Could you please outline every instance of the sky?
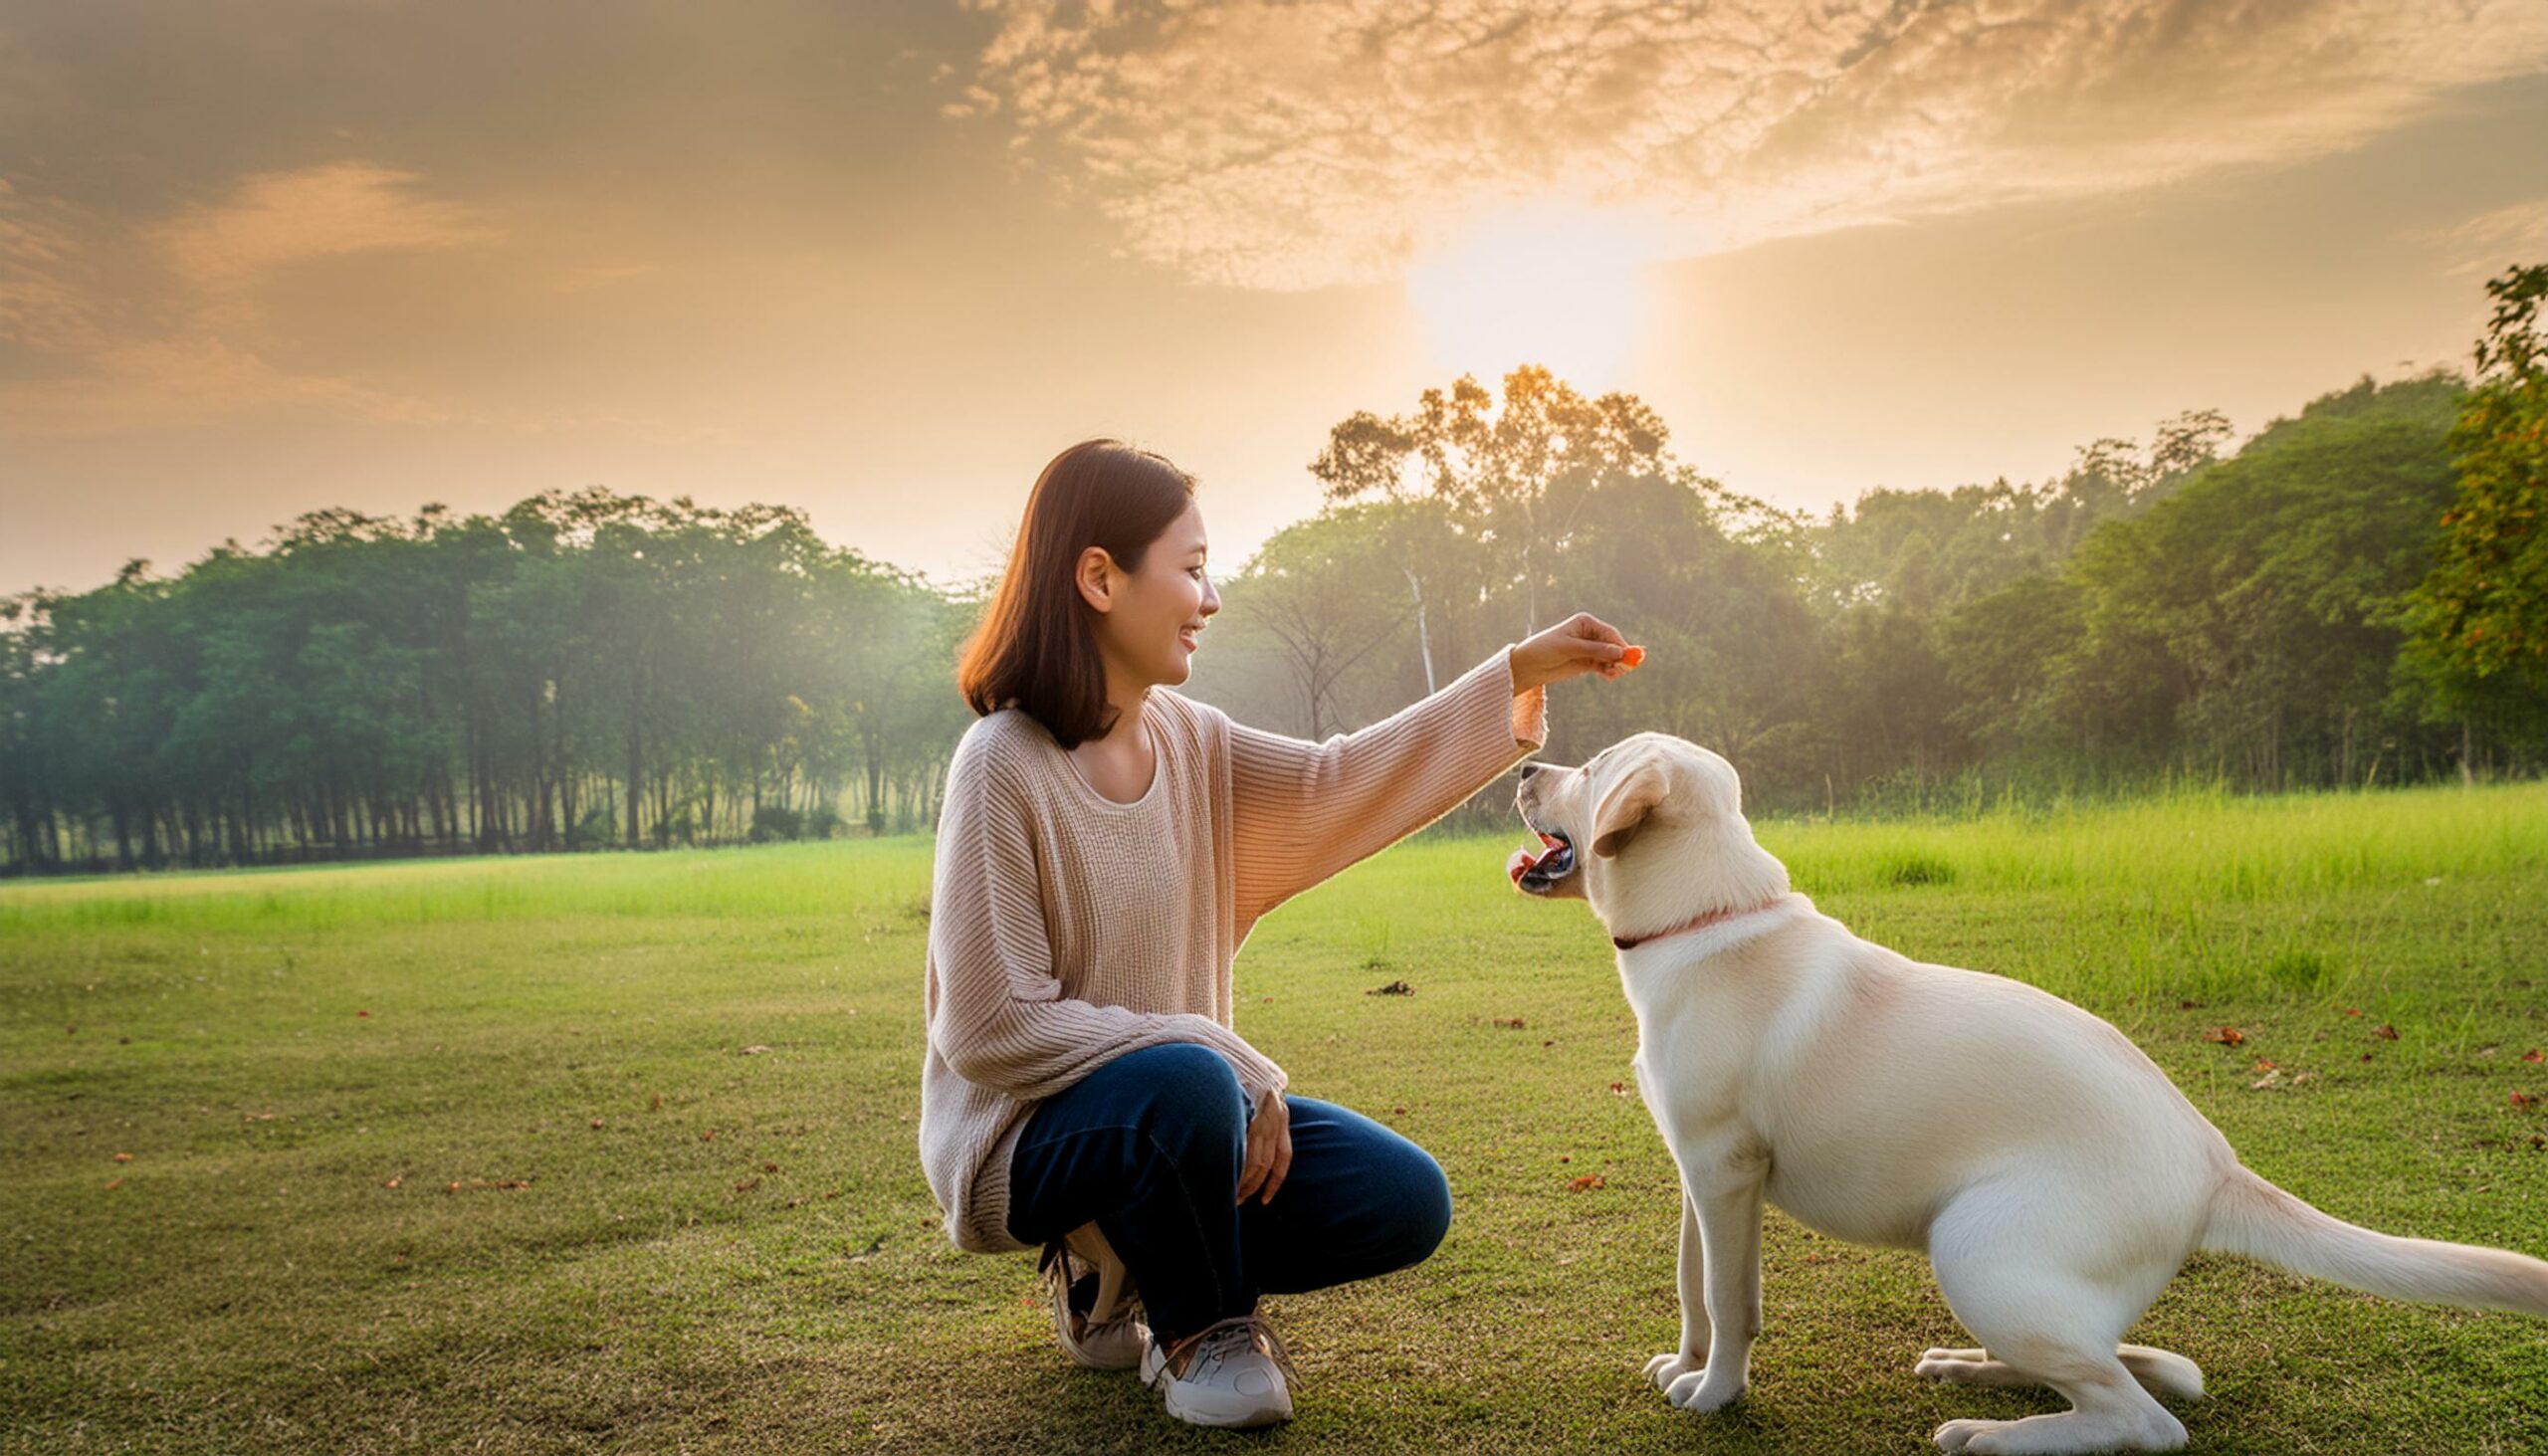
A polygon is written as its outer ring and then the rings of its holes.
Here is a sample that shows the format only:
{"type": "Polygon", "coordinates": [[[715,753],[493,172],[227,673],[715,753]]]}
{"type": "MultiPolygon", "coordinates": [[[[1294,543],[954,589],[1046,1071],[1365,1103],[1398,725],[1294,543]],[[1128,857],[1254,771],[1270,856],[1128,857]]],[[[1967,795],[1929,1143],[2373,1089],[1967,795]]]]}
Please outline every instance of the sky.
{"type": "Polygon", "coordinates": [[[1817,513],[1869,490],[2052,479],[2084,444],[2217,407],[2243,437],[2326,390],[2466,360],[2488,312],[2484,279],[2548,251],[2548,7],[2537,0],[1720,0],[1716,4],[1141,0],[787,3],[0,0],[0,592],[95,587],[137,556],[161,575],[316,510],[495,512],[550,488],[798,506],[825,538],[949,583],[997,570],[1041,464],[1091,434],[1135,439],[1194,472],[1219,571],[1320,504],[1307,464],[1348,414],[1409,410],[1423,389],[1543,361],[1582,389],[1629,389],[1661,412],[1680,458],[1738,491],[1817,513]]]}

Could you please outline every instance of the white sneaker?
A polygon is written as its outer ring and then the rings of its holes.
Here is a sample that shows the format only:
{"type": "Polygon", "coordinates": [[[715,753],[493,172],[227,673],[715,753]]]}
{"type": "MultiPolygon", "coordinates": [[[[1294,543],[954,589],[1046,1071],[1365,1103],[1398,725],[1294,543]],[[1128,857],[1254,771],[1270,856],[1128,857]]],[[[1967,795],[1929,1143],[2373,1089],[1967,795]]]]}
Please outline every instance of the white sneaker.
{"type": "Polygon", "coordinates": [[[1144,1383],[1161,1389],[1168,1413],[1195,1425],[1228,1428],[1258,1427],[1290,1420],[1294,1414],[1288,1383],[1298,1377],[1278,1337],[1256,1317],[1244,1316],[1218,1322],[1193,1336],[1182,1375],[1170,1368],[1166,1352],[1154,1340],[1143,1351],[1141,1367],[1144,1383]]]}
{"type": "Polygon", "coordinates": [[[1144,1350],[1151,1344],[1148,1326],[1135,1316],[1135,1300],[1128,1272],[1091,1225],[1084,1236],[1096,1247],[1088,1265],[1080,1264],[1070,1239],[1049,1245],[1038,1268],[1047,1283],[1058,1339],[1066,1353],[1078,1364],[1093,1369],[1131,1369],[1140,1365],[1144,1350]]]}

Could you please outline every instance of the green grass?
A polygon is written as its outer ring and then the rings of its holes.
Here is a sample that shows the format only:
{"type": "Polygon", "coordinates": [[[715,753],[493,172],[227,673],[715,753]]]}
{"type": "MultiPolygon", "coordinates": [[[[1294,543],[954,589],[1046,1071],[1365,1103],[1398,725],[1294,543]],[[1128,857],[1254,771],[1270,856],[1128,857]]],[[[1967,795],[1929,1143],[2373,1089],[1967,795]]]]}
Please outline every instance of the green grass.
{"type": "MultiPolygon", "coordinates": [[[[1941,1419],[2058,1409],[2050,1394],[1929,1387],[1909,1372],[1924,1346],[1962,1342],[1919,1257],[1841,1245],[1771,1214],[1766,1321],[1748,1400],[1711,1418],[1671,1412],[1637,1370],[1675,1339],[1673,1169],[1626,1081],[1634,1028],[1587,909],[1522,900],[1500,874],[1513,836],[1404,844],[1277,911],[1240,955],[1241,1030],[1288,1066],[1297,1089],[1380,1115],[1436,1153],[1458,1206],[1444,1247],[1414,1271],[1269,1304],[1305,1374],[1297,1423],[1259,1438],[1185,1431],[1128,1376],[1076,1371],[1054,1350],[1024,1256],[982,1259],[946,1246],[916,1160],[927,841],[901,840],[648,856],[482,860],[0,886],[0,1451],[326,1451],[1303,1450],[1914,1452],[1941,1419]],[[1413,997],[1361,994],[1400,978],[1413,997]]],[[[1763,824],[1759,833],[1825,912],[1906,954],[2013,974],[2070,996],[2123,1026],[2266,1175],[2337,1214],[2392,1231],[2548,1252],[2548,1113],[2511,1106],[2515,1090],[2548,1098],[2548,1068],[2518,1058],[2548,1040],[2548,792],[2534,786],[2268,800],[2206,799],[1913,824],[1763,824]],[[2260,1055],[2285,1081],[2251,1091],[2260,1055]]],[[[2202,1361],[2213,1395],[2180,1411],[2204,1452],[2534,1452],[2548,1448],[2548,1322],[2387,1302],[2228,1259],[2198,1258],[2135,1336],[2202,1361]]]]}

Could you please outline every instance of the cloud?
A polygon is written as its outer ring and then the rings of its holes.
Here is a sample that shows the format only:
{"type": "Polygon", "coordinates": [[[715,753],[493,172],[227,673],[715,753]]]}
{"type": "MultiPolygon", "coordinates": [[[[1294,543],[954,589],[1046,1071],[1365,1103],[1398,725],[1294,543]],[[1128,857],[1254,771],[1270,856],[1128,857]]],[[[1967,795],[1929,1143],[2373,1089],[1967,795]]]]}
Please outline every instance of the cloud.
{"type": "Polygon", "coordinates": [[[296,404],[388,421],[436,421],[471,417],[445,404],[380,388],[353,376],[295,369],[286,360],[295,343],[265,326],[259,287],[299,264],[347,255],[459,248],[498,242],[505,232],[470,207],[416,193],[419,174],[344,160],[297,171],[250,173],[219,202],[194,205],[129,231],[15,179],[0,176],[0,339],[29,360],[0,383],[0,430],[23,436],[81,436],[192,423],[257,408],[296,404]]]}
{"type": "Polygon", "coordinates": [[[295,371],[210,333],[196,332],[157,338],[114,339],[88,357],[84,371],[71,375],[0,383],[0,428],[22,436],[77,437],[199,422],[259,408],[302,405],[374,420],[421,423],[470,417],[441,403],[376,389],[349,377],[295,371]]]}
{"type": "Polygon", "coordinates": [[[57,353],[75,353],[97,348],[103,339],[92,302],[101,290],[81,245],[82,215],[57,199],[32,195],[0,176],[0,341],[57,353]]]}
{"type": "Polygon", "coordinates": [[[2434,245],[2457,260],[2443,274],[2452,277],[2478,273],[2494,273],[2535,258],[2548,250],[2548,199],[2536,199],[2489,211],[2447,228],[2418,229],[2403,235],[2411,241],[2434,245]]]}
{"type": "Polygon", "coordinates": [[[2153,185],[2233,165],[2282,163],[2344,148],[2424,114],[2449,90],[2548,68],[2548,7],[2537,0],[2299,0],[2276,4],[2184,0],[1867,0],[1806,6],[1791,0],[1734,0],[1709,6],[1593,0],[1561,9],[1514,0],[966,0],[998,24],[942,112],[961,124],[1002,126],[1018,168],[1115,221],[1127,253],[1209,283],[1279,290],[1387,281],[1486,214],[1554,203],[1614,213],[1649,257],[1690,257],[1817,231],[2153,185]]]}
{"type": "Polygon", "coordinates": [[[305,261],[355,253],[444,249],[499,241],[504,234],[465,204],[416,195],[411,186],[422,174],[356,161],[338,161],[297,171],[253,173],[239,180],[230,196],[216,204],[191,207],[148,231],[179,275],[207,293],[247,288],[269,273],[305,261]]]}

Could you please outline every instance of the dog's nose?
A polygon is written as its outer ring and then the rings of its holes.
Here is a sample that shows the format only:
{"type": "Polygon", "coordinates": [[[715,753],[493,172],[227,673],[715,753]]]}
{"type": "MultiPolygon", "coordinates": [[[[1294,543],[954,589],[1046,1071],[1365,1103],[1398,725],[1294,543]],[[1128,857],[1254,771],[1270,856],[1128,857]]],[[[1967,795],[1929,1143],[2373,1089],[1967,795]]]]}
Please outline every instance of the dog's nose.
{"type": "Polygon", "coordinates": [[[1520,777],[1526,781],[1542,766],[1534,762],[1525,761],[1520,767],[1520,777]]]}

